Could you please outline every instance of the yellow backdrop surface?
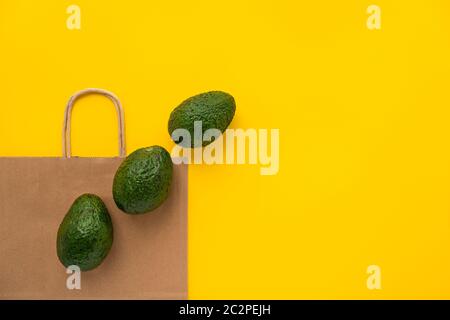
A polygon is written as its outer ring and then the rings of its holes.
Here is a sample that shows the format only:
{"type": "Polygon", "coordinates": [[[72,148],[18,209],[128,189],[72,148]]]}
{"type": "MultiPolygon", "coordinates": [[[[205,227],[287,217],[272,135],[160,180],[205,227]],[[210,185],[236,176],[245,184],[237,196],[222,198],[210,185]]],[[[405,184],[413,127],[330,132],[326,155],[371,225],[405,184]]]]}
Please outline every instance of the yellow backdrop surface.
{"type": "MultiPolygon", "coordinates": [[[[450,19],[450,3],[445,0],[410,1],[364,0],[335,1],[259,0],[124,1],[82,0],[62,1],[0,0],[0,156],[60,156],[62,115],[66,101],[73,92],[88,87],[108,88],[120,97],[125,107],[128,151],[144,146],[158,144],[170,149],[173,145],[167,132],[167,121],[172,108],[191,95],[214,89],[231,92],[237,100],[237,112],[231,128],[280,128],[280,172],[274,176],[261,176],[256,165],[190,165],[189,177],[189,298],[450,298],[450,19]],[[67,6],[77,4],[81,10],[81,30],[69,30],[66,26],[67,6]],[[367,7],[372,4],[381,7],[381,31],[366,28],[367,7]],[[366,285],[368,265],[380,266],[382,286],[380,290],[369,290],[366,285]]],[[[73,152],[80,156],[114,156],[117,150],[115,113],[108,102],[98,97],[87,97],[75,108],[73,120],[73,152]]]]}

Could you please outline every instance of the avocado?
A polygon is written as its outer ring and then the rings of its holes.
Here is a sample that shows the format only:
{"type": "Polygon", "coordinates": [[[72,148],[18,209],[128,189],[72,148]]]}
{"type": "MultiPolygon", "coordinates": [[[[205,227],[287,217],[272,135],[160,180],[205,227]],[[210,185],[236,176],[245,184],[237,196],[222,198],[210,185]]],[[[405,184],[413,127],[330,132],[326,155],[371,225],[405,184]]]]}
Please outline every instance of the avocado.
{"type": "Polygon", "coordinates": [[[174,142],[184,147],[190,147],[205,146],[209,144],[213,141],[197,141],[200,137],[194,137],[194,122],[201,121],[202,127],[202,137],[206,130],[211,129],[217,129],[223,133],[229,125],[234,117],[236,106],[234,98],[230,94],[220,91],[210,91],[192,97],[184,101],[177,107],[171,113],[168,124],[168,129],[170,136],[177,129],[186,129],[190,132],[191,142],[180,139],[174,142]]]}
{"type": "Polygon", "coordinates": [[[77,265],[83,271],[87,271],[95,268],[100,265],[109,252],[113,242],[113,228],[111,218],[105,205],[101,199],[97,196],[92,194],[83,194],[74,201],[59,227],[57,235],[57,254],[59,259],[64,266],[77,265]]]}
{"type": "Polygon", "coordinates": [[[168,196],[172,178],[173,164],[170,154],[163,147],[157,146],[146,147],[139,149],[130,154],[122,163],[119,167],[115,175],[113,183],[113,197],[115,202],[119,209],[129,214],[140,214],[149,212],[160,206],[168,196]]]}

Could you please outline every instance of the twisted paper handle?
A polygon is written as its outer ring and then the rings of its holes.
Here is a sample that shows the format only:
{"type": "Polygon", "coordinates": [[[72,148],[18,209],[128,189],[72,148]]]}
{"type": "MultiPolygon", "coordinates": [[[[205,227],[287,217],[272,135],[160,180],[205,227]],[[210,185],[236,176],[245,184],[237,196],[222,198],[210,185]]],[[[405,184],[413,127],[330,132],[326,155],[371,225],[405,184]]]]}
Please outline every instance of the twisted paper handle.
{"type": "Polygon", "coordinates": [[[92,88],[88,88],[75,93],[69,100],[66,107],[64,116],[63,131],[62,141],[63,147],[62,151],[63,155],[63,158],[71,158],[71,116],[73,107],[75,103],[80,97],[91,94],[99,94],[104,96],[110,99],[113,103],[116,109],[118,120],[119,157],[126,157],[125,133],[124,124],[124,114],[122,106],[117,96],[111,92],[103,89],[92,88]]]}

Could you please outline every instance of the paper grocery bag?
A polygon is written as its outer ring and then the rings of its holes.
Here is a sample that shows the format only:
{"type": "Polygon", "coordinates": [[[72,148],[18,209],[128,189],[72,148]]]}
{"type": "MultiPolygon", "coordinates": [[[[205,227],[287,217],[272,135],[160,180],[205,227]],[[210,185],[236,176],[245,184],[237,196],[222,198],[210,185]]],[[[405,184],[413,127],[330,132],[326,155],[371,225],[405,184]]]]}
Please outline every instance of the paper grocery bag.
{"type": "Polygon", "coordinates": [[[112,197],[112,184],[115,172],[126,154],[122,108],[118,99],[112,93],[98,89],[89,89],[73,95],[66,109],[63,133],[63,158],[0,158],[0,299],[187,299],[187,165],[176,165],[169,197],[159,208],[150,213],[142,215],[127,215],[117,208],[112,197]],[[91,271],[81,273],[81,289],[68,289],[66,283],[71,274],[66,273],[66,268],[59,262],[56,252],[56,238],[58,227],[74,200],[83,193],[92,193],[102,197],[112,218],[114,233],[114,241],[110,253],[99,267],[91,271]],[[120,158],[73,158],[70,154],[70,116],[72,107],[77,98],[90,93],[103,94],[114,102],[119,118],[120,158]]]}

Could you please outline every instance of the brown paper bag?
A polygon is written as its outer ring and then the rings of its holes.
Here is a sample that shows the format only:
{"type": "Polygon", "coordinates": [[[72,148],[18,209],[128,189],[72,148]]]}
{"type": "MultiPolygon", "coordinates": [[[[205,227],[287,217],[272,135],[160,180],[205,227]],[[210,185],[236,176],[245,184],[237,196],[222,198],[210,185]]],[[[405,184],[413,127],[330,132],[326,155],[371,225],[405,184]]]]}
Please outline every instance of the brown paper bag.
{"type": "Polygon", "coordinates": [[[126,154],[125,147],[123,112],[119,100],[112,93],[98,89],[89,89],[78,93],[71,98],[66,109],[63,133],[63,158],[0,158],[0,299],[187,299],[187,166],[181,165],[174,166],[174,175],[169,197],[161,207],[148,214],[133,216],[125,214],[117,208],[112,198],[112,183],[115,172],[126,154]],[[114,231],[114,242],[110,253],[99,267],[91,271],[81,273],[81,289],[67,290],[66,281],[70,275],[59,261],[56,254],[56,238],[58,227],[74,200],[83,193],[95,193],[103,199],[112,218],[114,231]],[[77,98],[90,92],[104,95],[112,100],[118,113],[120,158],[72,158],[70,152],[70,116],[72,107],[77,98]]]}

